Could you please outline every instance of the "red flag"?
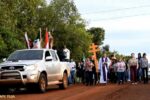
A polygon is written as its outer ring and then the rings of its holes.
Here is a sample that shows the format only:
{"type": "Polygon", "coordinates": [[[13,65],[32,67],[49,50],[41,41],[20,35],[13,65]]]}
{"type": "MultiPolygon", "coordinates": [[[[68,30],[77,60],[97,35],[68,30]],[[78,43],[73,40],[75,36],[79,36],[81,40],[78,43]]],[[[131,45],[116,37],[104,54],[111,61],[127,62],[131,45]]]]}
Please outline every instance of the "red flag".
{"type": "Polygon", "coordinates": [[[45,48],[49,49],[49,35],[47,30],[46,29],[45,40],[45,48]]]}

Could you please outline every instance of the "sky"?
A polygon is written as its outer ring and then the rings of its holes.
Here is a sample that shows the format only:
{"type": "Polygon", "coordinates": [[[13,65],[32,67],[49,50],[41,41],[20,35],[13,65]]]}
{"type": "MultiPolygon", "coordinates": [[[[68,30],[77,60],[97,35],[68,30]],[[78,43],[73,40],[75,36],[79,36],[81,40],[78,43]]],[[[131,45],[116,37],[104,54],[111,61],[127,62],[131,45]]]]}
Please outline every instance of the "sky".
{"type": "Polygon", "coordinates": [[[137,53],[142,52],[140,53],[146,52],[150,60],[150,46],[149,48],[150,42],[150,0],[74,0],[75,3],[78,10],[81,15],[82,18],[86,20],[87,26],[87,28],[94,27],[101,27],[105,29],[105,36],[104,45],[109,43],[110,47],[110,51],[118,51],[120,54],[129,55],[133,52],[137,54],[137,53]]]}
{"type": "Polygon", "coordinates": [[[73,0],[81,16],[86,22],[87,26],[86,28],[97,27],[101,27],[105,29],[105,36],[104,45],[108,44],[109,46],[110,44],[110,50],[113,51],[118,51],[120,54],[129,55],[133,52],[136,54],[140,52],[142,53],[145,52],[147,53],[149,60],[150,58],[150,46],[149,48],[150,42],[150,0],[73,0]]]}

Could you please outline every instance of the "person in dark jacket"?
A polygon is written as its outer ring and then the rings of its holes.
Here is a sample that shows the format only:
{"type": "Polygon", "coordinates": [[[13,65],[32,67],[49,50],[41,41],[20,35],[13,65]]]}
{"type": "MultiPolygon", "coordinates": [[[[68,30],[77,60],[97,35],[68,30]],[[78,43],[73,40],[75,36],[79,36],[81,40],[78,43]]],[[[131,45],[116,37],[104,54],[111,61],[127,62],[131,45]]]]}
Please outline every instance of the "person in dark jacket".
{"type": "Polygon", "coordinates": [[[148,60],[146,56],[146,52],[145,54],[144,52],[143,57],[140,61],[142,70],[142,73],[144,84],[148,83],[148,60]]]}

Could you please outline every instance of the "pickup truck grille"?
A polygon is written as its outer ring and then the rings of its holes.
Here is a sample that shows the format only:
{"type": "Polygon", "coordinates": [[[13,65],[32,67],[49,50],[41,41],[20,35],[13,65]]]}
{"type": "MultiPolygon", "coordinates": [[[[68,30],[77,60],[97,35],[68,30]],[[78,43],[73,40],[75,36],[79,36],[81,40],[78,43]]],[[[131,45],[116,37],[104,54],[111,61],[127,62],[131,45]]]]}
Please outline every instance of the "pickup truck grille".
{"type": "Polygon", "coordinates": [[[17,72],[2,72],[0,76],[0,79],[21,79],[21,75],[17,72]]]}
{"type": "Polygon", "coordinates": [[[13,70],[24,71],[24,70],[23,66],[4,66],[6,67],[1,67],[1,69],[2,71],[7,70],[13,70]]]}

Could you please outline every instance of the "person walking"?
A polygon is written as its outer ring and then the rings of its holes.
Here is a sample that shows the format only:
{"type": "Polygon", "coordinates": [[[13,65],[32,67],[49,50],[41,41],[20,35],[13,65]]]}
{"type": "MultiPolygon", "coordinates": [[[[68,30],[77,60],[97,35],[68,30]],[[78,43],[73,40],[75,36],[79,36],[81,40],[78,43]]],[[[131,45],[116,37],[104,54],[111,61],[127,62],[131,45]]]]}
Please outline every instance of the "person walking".
{"type": "Polygon", "coordinates": [[[114,54],[113,56],[112,54],[111,59],[111,63],[109,67],[110,75],[110,82],[112,83],[116,83],[116,69],[115,71],[116,67],[116,60],[117,60],[114,54]]]}
{"type": "Polygon", "coordinates": [[[81,79],[83,84],[85,84],[85,62],[83,60],[80,65],[81,65],[81,79]]]}
{"type": "Polygon", "coordinates": [[[93,76],[92,74],[93,78],[92,76],[93,80],[93,85],[96,85],[97,81],[97,77],[96,66],[95,65],[93,55],[91,58],[91,62],[93,63],[92,72],[93,76]]]}
{"type": "Polygon", "coordinates": [[[77,82],[80,83],[81,83],[82,79],[82,77],[81,72],[82,74],[81,69],[82,71],[81,66],[81,62],[78,62],[78,64],[76,68],[76,72],[77,82]]]}
{"type": "Polygon", "coordinates": [[[100,83],[103,84],[107,84],[107,81],[108,77],[107,77],[109,65],[110,65],[110,60],[107,56],[106,53],[104,53],[102,58],[99,59],[99,63],[100,77],[100,83]]]}
{"type": "Polygon", "coordinates": [[[142,78],[142,73],[141,64],[141,60],[142,58],[141,53],[138,53],[138,59],[137,57],[138,63],[137,76],[138,83],[139,82],[141,82],[142,78]]]}
{"type": "Polygon", "coordinates": [[[137,71],[138,65],[138,61],[135,57],[135,54],[133,52],[131,55],[132,58],[129,60],[128,64],[130,69],[131,75],[131,80],[132,84],[137,84],[137,71]]]}
{"type": "Polygon", "coordinates": [[[127,78],[127,82],[131,82],[131,73],[129,64],[129,60],[127,60],[126,63],[126,68],[127,78]]]}
{"type": "Polygon", "coordinates": [[[126,65],[124,61],[123,62],[122,58],[120,58],[117,64],[117,76],[118,84],[124,84],[125,79],[125,75],[126,65]]]}
{"type": "Polygon", "coordinates": [[[143,58],[141,58],[140,63],[141,63],[142,73],[144,84],[148,83],[148,59],[146,57],[146,53],[144,53],[143,56],[143,58]]]}
{"type": "Polygon", "coordinates": [[[92,68],[94,66],[92,62],[91,63],[90,58],[87,58],[85,64],[86,78],[86,85],[89,86],[87,85],[92,85],[93,81],[93,77],[92,68]]]}
{"type": "Polygon", "coordinates": [[[76,69],[76,65],[75,60],[74,62],[72,58],[69,63],[70,70],[69,83],[71,84],[75,84],[75,77],[76,69]]]}

